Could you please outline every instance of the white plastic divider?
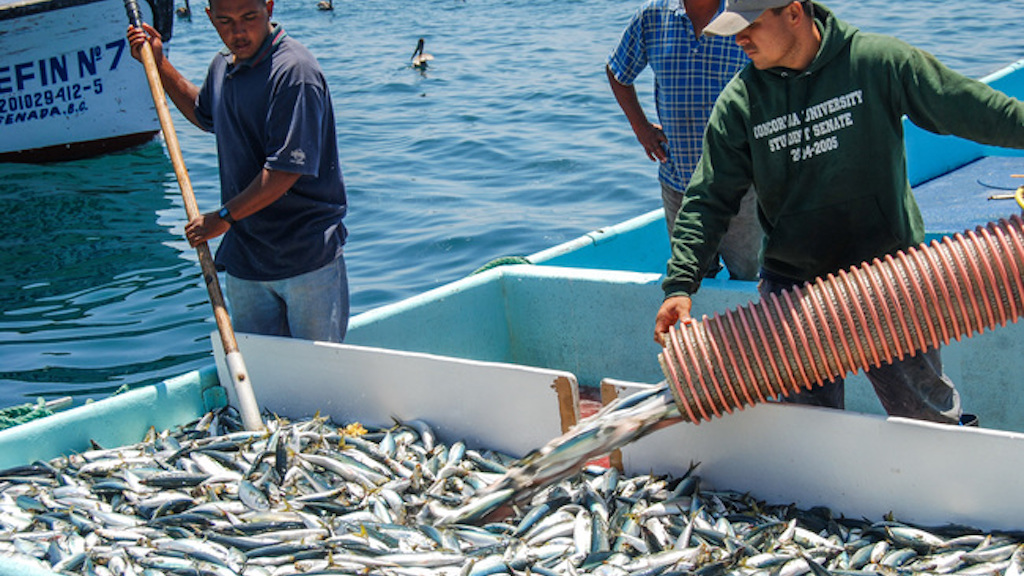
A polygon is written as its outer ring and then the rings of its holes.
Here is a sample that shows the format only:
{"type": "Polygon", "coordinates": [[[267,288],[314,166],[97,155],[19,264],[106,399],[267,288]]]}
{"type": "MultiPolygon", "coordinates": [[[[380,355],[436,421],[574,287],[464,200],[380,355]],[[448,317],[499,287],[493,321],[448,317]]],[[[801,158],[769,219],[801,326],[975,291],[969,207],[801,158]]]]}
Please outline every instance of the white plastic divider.
{"type": "MultiPolygon", "coordinates": [[[[794,503],[802,508],[825,506],[846,517],[882,520],[890,511],[897,520],[930,526],[961,524],[988,530],[1024,530],[1024,493],[1019,486],[1024,467],[1024,434],[981,428],[952,426],[907,419],[768,402],[698,425],[683,422],[659,430],[621,449],[622,467],[627,474],[657,472],[682,475],[693,461],[705,486],[751,493],[759,499],[774,503],[794,503]]],[[[602,384],[624,397],[652,385],[608,380],[602,384]]]]}
{"type": "MultiPolygon", "coordinates": [[[[237,334],[239,347],[246,359],[260,409],[293,419],[306,418],[318,413],[340,424],[359,422],[365,425],[387,426],[399,421],[419,419],[429,424],[439,439],[446,442],[463,441],[470,447],[492,449],[520,457],[560,435],[578,420],[578,386],[575,376],[568,372],[367,347],[245,334],[237,334]]],[[[221,381],[227,376],[223,353],[215,334],[211,338],[221,381]]]]}

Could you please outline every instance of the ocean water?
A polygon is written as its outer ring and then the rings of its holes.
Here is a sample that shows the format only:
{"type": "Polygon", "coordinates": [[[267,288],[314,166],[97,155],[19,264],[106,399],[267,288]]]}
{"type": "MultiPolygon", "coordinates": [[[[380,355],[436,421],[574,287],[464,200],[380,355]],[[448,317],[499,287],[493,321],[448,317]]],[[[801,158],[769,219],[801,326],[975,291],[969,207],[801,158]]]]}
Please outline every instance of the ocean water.
{"type": "MultiPolygon", "coordinates": [[[[501,256],[527,255],[661,206],[655,165],[646,159],[609,91],[603,69],[604,60],[639,3],[633,0],[420,0],[337,0],[333,12],[318,11],[315,0],[278,0],[273,16],[319,57],[331,88],[350,207],[346,253],[354,314],[391,303],[457,279],[501,256]],[[435,59],[423,74],[407,65],[420,36],[435,59]]],[[[0,164],[0,407],[68,394],[80,401],[102,398],[122,386],[154,382],[211,363],[209,335],[215,327],[195,254],[181,238],[185,215],[171,163],[160,140],[137,149],[87,160],[39,165],[0,164]]],[[[1024,57],[1024,1],[1007,0],[968,3],[933,0],[836,0],[827,4],[841,17],[868,31],[892,34],[929,51],[956,70],[973,77],[983,76],[1024,57]]],[[[177,19],[167,54],[181,71],[198,84],[220,42],[196,1],[192,21],[177,19]]],[[[201,210],[219,205],[214,139],[192,127],[174,110],[175,126],[201,210]]],[[[643,103],[653,116],[651,76],[647,72],[636,83],[643,103]]]]}

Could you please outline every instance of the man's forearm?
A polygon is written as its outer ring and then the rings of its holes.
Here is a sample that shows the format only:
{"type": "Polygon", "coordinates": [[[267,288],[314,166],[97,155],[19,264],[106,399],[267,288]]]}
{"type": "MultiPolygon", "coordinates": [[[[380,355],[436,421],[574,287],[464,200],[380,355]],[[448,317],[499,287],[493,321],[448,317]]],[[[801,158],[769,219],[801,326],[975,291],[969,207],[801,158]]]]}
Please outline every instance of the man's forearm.
{"type": "Polygon", "coordinates": [[[606,67],[606,72],[613,95],[629,121],[635,132],[641,127],[649,123],[646,114],[641,106],[634,86],[620,83],[614,76],[610,68],[606,67]]]}
{"type": "Polygon", "coordinates": [[[199,88],[188,80],[165,58],[161,62],[158,70],[162,84],[167,95],[185,118],[199,127],[195,109],[199,88]]]}
{"type": "Polygon", "coordinates": [[[239,220],[251,215],[268,206],[285,194],[301,176],[300,174],[268,169],[264,168],[258,176],[238,195],[225,204],[234,219],[239,220]]]}

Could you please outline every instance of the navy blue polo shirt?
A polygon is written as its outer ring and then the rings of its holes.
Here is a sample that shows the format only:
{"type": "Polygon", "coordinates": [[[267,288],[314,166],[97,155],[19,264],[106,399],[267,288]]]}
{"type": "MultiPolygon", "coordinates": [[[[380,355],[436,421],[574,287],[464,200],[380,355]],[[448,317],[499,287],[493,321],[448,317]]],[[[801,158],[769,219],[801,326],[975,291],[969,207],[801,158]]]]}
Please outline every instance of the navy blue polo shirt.
{"type": "Polygon", "coordinates": [[[201,127],[216,134],[222,204],[243,191],[264,168],[302,174],[294,186],[274,203],[233,225],[221,241],[215,260],[219,268],[238,278],[262,281],[283,279],[309,272],[328,264],[341,254],[346,235],[342,220],[346,212],[346,197],[338,154],[333,109],[326,81],[314,56],[296,40],[290,38],[277,23],[259,51],[249,60],[234,63],[229,51],[215,56],[197,100],[196,113],[201,127]]]}

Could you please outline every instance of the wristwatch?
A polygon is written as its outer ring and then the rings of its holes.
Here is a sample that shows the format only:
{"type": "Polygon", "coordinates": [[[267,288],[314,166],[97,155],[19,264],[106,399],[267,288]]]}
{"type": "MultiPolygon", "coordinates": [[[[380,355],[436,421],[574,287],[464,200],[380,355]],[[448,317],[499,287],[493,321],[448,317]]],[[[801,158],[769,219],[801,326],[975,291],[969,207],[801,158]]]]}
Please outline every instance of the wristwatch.
{"type": "Polygon", "coordinates": [[[236,223],[235,219],[231,216],[230,212],[226,206],[222,206],[218,213],[219,218],[226,222],[232,226],[236,223]]]}

